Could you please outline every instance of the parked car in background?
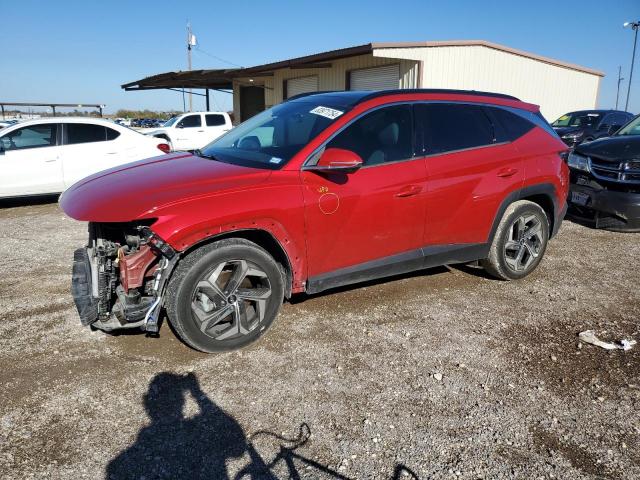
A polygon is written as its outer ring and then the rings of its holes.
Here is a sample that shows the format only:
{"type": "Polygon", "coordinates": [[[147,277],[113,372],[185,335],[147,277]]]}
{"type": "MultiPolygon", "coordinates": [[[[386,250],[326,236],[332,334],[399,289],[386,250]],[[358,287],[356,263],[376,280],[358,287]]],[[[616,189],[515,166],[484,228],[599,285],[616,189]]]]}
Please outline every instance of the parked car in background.
{"type": "Polygon", "coordinates": [[[314,94],[289,100],[255,116],[200,151],[144,161],[82,180],[64,193],[59,204],[71,218],[90,222],[88,246],[75,251],[72,290],[82,324],[105,330],[135,328],[157,333],[160,309],[164,307],[177,334],[191,347],[209,352],[239,348],[257,339],[273,323],[284,298],[299,292],[314,293],[349,284],[440,265],[479,261],[492,276],[509,281],[529,275],[542,260],[548,241],[558,231],[566,210],[569,174],[563,155],[567,149],[538,111],[538,107],[509,96],[479,92],[436,90],[398,90],[377,92],[341,92],[314,94]]]}
{"type": "Polygon", "coordinates": [[[19,122],[16,120],[1,120],[0,123],[0,129],[6,128],[6,127],[14,125],[19,122]]]}
{"type": "Polygon", "coordinates": [[[160,128],[149,132],[145,132],[146,135],[164,139],[171,147],[175,151],[184,151],[202,148],[232,128],[232,124],[229,115],[225,112],[192,112],[175,116],[170,119],[160,128]]]}
{"type": "Polygon", "coordinates": [[[591,223],[597,228],[603,228],[618,231],[640,231],[640,114],[612,136],[580,145],[569,155],[568,162],[571,172],[571,180],[570,203],[573,214],[591,223]]]}
{"type": "Polygon", "coordinates": [[[131,126],[131,121],[130,119],[122,118],[117,118],[113,121],[118,124],[129,127],[131,126]]]}
{"type": "Polygon", "coordinates": [[[562,116],[552,123],[552,126],[565,143],[572,148],[580,143],[592,141],[599,138],[610,136],[633,118],[632,114],[628,112],[615,110],[582,110],[568,113],[562,116]]]}
{"type": "Polygon", "coordinates": [[[154,128],[156,125],[156,120],[154,119],[144,119],[140,121],[140,125],[138,125],[142,128],[154,128]]]}
{"type": "Polygon", "coordinates": [[[169,151],[169,146],[160,139],[147,137],[132,130],[107,120],[85,118],[59,117],[27,121],[0,130],[0,163],[2,167],[0,178],[0,198],[8,197],[58,193],[82,178],[93,173],[137,160],[158,156],[169,151]]]}

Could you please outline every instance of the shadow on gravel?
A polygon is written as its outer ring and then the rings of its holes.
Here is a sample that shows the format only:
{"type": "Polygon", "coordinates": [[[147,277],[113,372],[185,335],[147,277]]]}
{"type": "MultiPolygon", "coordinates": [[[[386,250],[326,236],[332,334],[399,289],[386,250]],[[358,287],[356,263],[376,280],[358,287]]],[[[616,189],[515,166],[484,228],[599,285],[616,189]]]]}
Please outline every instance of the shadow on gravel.
{"type": "Polygon", "coordinates": [[[9,208],[55,203],[57,203],[60,194],[49,194],[47,195],[43,195],[23,197],[10,198],[4,199],[0,199],[0,209],[9,208]]]}
{"type": "MultiPolygon", "coordinates": [[[[309,426],[303,422],[296,438],[290,439],[268,431],[259,431],[248,438],[237,421],[208,398],[201,388],[196,376],[192,373],[185,375],[163,372],[154,377],[144,398],[144,404],[151,421],[149,425],[141,429],[134,444],[112,459],[106,467],[106,478],[110,480],[129,479],[181,478],[222,480],[259,479],[279,479],[273,472],[276,467],[287,470],[286,478],[299,479],[298,465],[302,465],[305,478],[313,471],[313,478],[324,478],[345,480],[349,478],[295,451],[306,444],[311,434],[309,426]],[[257,437],[268,437],[279,442],[279,452],[269,462],[261,456],[252,442],[257,437]],[[226,466],[227,461],[240,458],[247,455],[250,462],[231,478],[226,466]],[[184,409],[188,395],[192,396],[199,408],[199,414],[188,418],[184,417],[184,409]]],[[[404,465],[398,464],[391,478],[395,480],[401,478],[418,479],[417,475],[404,465]]]]}

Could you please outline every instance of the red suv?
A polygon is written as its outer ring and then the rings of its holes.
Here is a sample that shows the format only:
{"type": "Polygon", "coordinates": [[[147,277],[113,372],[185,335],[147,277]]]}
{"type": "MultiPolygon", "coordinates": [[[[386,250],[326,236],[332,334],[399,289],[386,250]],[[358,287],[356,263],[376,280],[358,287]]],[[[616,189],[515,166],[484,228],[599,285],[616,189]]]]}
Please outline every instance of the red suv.
{"type": "Polygon", "coordinates": [[[479,261],[492,276],[507,280],[522,278],[532,272],[542,259],[549,238],[558,231],[566,210],[568,170],[563,158],[566,147],[534,106],[505,95],[468,91],[436,90],[401,90],[376,92],[331,92],[300,96],[258,114],[199,151],[152,158],[95,174],[70,187],[59,200],[69,217],[90,222],[88,247],[75,251],[72,291],[83,324],[106,330],[139,328],[155,334],[163,306],[176,333],[191,347],[210,352],[239,348],[257,339],[275,320],[284,298],[300,292],[314,293],[336,287],[439,265],[479,261]]]}

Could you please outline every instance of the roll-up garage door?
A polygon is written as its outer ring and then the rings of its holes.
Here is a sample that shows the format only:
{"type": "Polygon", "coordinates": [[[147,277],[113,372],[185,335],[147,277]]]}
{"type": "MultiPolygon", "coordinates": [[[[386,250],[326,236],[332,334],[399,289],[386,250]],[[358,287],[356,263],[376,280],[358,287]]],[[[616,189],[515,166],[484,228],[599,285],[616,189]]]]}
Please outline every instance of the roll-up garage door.
{"type": "Polygon", "coordinates": [[[399,65],[394,65],[356,70],[350,72],[349,90],[374,90],[399,89],[399,65]]]}
{"type": "Polygon", "coordinates": [[[314,92],[318,91],[318,76],[308,76],[304,77],[286,80],[286,98],[290,98],[303,93],[314,92]]]}

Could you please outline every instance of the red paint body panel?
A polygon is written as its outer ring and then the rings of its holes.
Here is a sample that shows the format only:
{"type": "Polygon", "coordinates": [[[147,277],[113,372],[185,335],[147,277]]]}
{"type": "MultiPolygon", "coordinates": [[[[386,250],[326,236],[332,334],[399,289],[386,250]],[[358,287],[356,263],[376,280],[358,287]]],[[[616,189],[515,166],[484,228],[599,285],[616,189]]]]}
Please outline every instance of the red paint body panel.
{"type": "Polygon", "coordinates": [[[490,227],[501,203],[508,194],[522,187],[524,180],[524,169],[520,155],[513,143],[508,143],[424,158],[428,175],[427,213],[424,245],[479,243],[486,242],[490,227]],[[498,177],[498,172],[508,168],[516,170],[512,177],[498,177]]]}
{"type": "Polygon", "coordinates": [[[423,235],[425,210],[426,173],[423,159],[416,159],[360,169],[353,174],[335,174],[327,175],[303,171],[301,175],[304,186],[305,209],[307,228],[307,255],[309,267],[309,277],[373,259],[419,248],[423,245],[423,235]],[[416,187],[414,195],[400,196],[412,186],[416,187]],[[339,201],[324,205],[331,198],[339,201]]]}
{"type": "Polygon", "coordinates": [[[64,211],[74,219],[99,222],[124,222],[142,218],[153,218],[157,208],[204,199],[215,193],[238,190],[265,181],[271,173],[267,170],[255,169],[222,163],[187,154],[176,154],[135,162],[98,173],[86,178],[70,187],[61,197],[60,203],[64,211]]]}
{"type": "MultiPolygon", "coordinates": [[[[302,170],[303,163],[329,137],[352,119],[377,106],[398,102],[423,101],[458,101],[508,106],[537,113],[538,106],[504,98],[436,93],[409,93],[383,96],[356,105],[311,141],[279,171],[236,166],[186,154],[170,155],[134,163],[94,175],[72,186],[60,199],[61,206],[68,215],[79,220],[98,222],[124,222],[148,218],[157,218],[151,229],[177,250],[184,251],[215,235],[241,230],[263,230],[272,235],[285,251],[293,270],[293,292],[302,291],[308,278],[342,268],[431,245],[487,242],[500,205],[510,193],[525,186],[546,183],[553,185],[559,205],[564,206],[568,187],[568,169],[557,153],[567,147],[538,126],[515,142],[362,168],[354,173],[326,174],[302,170]]],[[[131,285],[133,278],[124,278],[131,285]]]]}

